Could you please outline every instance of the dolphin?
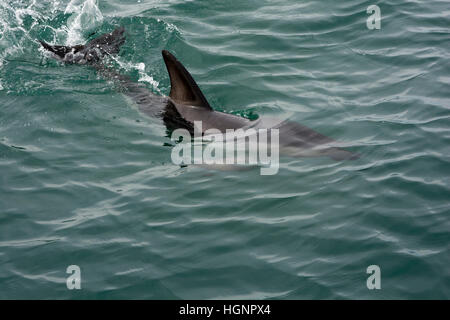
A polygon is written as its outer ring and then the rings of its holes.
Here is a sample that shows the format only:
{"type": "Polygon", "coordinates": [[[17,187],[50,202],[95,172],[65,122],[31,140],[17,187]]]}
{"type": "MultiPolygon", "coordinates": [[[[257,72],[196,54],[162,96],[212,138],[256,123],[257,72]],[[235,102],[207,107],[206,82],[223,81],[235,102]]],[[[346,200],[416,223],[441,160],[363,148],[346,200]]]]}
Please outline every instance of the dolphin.
{"type": "Polygon", "coordinates": [[[104,57],[118,54],[121,46],[125,41],[125,30],[122,26],[111,32],[94,39],[83,45],[68,46],[52,45],[43,41],[39,41],[44,49],[52,53],[54,57],[66,63],[75,64],[86,64],[96,69],[104,78],[114,80],[126,95],[132,98],[142,113],[149,116],[161,118],[168,130],[183,129],[194,132],[194,123],[198,121],[202,122],[202,133],[210,129],[216,129],[223,133],[228,129],[252,128],[257,129],[279,129],[279,137],[280,153],[295,157],[313,157],[326,156],[338,161],[343,160],[353,160],[359,158],[358,154],[336,147],[336,141],[296,122],[266,117],[260,117],[254,121],[235,115],[217,111],[212,108],[192,76],[183,65],[173,54],[166,50],[162,50],[162,56],[169,75],[171,88],[168,96],[162,96],[152,93],[141,84],[132,81],[128,76],[121,74],[102,63],[104,57]]]}

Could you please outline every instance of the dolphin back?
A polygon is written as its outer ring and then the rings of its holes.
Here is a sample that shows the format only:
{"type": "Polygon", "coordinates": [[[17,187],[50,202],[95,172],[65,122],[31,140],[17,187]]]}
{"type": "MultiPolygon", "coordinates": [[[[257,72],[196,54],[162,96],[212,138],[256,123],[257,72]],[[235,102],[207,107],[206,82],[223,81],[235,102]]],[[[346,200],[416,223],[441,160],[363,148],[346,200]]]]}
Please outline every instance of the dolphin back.
{"type": "Polygon", "coordinates": [[[193,133],[195,121],[201,121],[203,133],[209,129],[217,129],[223,133],[230,129],[248,128],[263,129],[279,129],[279,148],[284,154],[294,157],[311,157],[326,156],[338,161],[358,159],[359,155],[338,147],[337,142],[332,139],[298,123],[286,120],[272,119],[263,117],[259,120],[253,121],[231,114],[214,111],[192,76],[178,59],[166,49],[161,52],[169,75],[171,87],[169,97],[158,96],[147,90],[145,86],[139,83],[133,82],[129,76],[121,74],[101,61],[104,56],[118,54],[122,45],[125,41],[124,28],[120,27],[111,32],[100,36],[83,45],[69,46],[53,45],[40,41],[45,50],[51,52],[59,59],[68,63],[87,64],[93,67],[105,78],[114,80],[122,91],[136,103],[140,111],[147,115],[161,117],[169,130],[184,128],[193,133]]]}

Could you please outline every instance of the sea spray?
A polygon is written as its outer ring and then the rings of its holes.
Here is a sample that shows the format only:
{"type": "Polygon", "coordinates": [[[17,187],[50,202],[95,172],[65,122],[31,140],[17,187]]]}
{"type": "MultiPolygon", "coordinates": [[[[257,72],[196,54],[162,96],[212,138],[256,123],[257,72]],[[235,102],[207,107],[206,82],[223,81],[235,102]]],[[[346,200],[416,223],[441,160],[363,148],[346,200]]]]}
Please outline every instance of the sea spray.
{"type": "Polygon", "coordinates": [[[66,45],[75,45],[83,42],[83,32],[95,29],[101,25],[103,21],[103,16],[100,10],[97,5],[97,0],[87,0],[83,1],[79,0],[72,0],[68,5],[64,13],[67,14],[72,13],[71,17],[68,19],[67,26],[67,34],[66,45]]]}

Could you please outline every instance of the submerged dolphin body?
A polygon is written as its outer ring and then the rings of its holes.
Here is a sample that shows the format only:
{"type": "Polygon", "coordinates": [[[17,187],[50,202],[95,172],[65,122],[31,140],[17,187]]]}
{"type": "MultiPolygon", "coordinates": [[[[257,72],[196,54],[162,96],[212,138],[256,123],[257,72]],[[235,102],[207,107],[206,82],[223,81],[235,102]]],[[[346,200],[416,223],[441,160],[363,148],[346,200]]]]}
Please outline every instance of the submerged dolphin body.
{"type": "Polygon", "coordinates": [[[67,46],[50,45],[40,40],[41,45],[48,51],[52,52],[57,58],[67,63],[87,64],[93,67],[105,78],[115,80],[123,90],[137,105],[140,111],[147,115],[161,117],[169,130],[183,128],[194,132],[194,121],[201,121],[203,133],[209,129],[217,129],[224,134],[227,129],[253,128],[258,129],[278,129],[280,152],[287,155],[296,157],[327,156],[335,160],[350,160],[357,159],[358,155],[343,149],[335,147],[336,141],[300,124],[288,120],[282,121],[271,118],[260,118],[254,121],[241,117],[213,110],[189,72],[169,51],[163,50],[162,55],[170,77],[171,89],[168,97],[155,95],[139,84],[134,82],[128,77],[120,74],[102,64],[102,57],[117,54],[125,40],[124,28],[121,27],[108,34],[103,35],[89,42],[85,45],[67,46]]]}

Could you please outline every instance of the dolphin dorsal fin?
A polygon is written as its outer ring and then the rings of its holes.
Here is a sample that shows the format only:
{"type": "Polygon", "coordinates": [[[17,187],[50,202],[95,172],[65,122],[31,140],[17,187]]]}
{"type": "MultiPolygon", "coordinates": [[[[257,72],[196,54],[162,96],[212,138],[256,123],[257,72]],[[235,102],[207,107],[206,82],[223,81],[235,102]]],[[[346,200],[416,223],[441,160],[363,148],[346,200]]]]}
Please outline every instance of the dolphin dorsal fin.
{"type": "Polygon", "coordinates": [[[182,64],[167,50],[163,50],[162,53],[169,75],[171,84],[170,98],[176,102],[182,104],[202,107],[211,110],[213,110],[206,99],[196,83],[190,74],[182,64]]]}

